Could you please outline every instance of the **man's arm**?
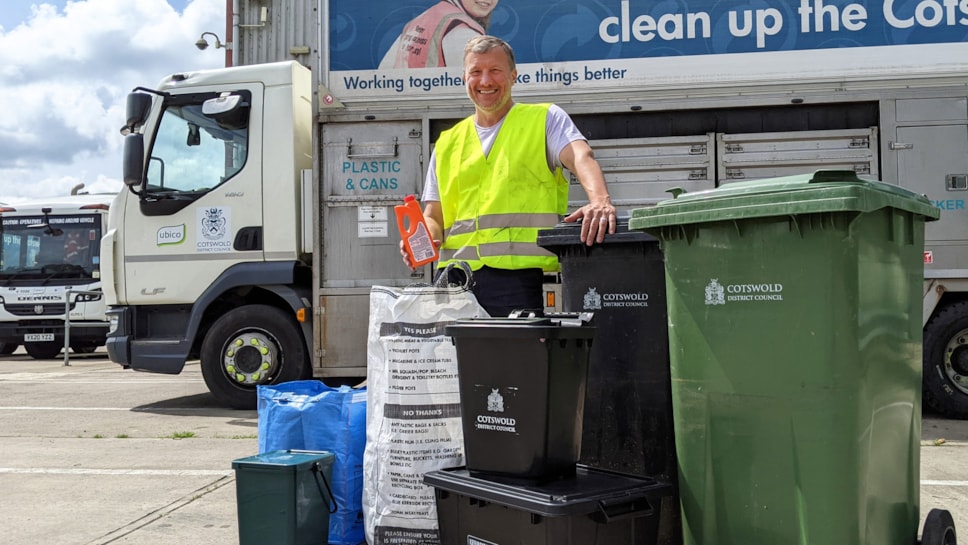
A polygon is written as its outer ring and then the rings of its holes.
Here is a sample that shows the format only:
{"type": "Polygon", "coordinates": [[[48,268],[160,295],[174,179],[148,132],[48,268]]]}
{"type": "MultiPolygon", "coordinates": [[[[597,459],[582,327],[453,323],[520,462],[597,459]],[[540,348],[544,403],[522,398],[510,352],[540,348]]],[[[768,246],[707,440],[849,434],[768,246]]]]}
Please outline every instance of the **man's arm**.
{"type": "Polygon", "coordinates": [[[432,239],[439,245],[443,240],[443,219],[441,203],[438,201],[426,201],[423,212],[426,223],[432,239]]]}
{"type": "Polygon", "coordinates": [[[566,217],[563,221],[570,222],[581,220],[582,224],[580,240],[588,245],[603,242],[606,232],[614,234],[616,226],[616,211],[610,200],[603,172],[589,144],[584,140],[574,140],[564,147],[559,155],[562,165],[576,175],[588,198],[589,203],[566,217]]]}

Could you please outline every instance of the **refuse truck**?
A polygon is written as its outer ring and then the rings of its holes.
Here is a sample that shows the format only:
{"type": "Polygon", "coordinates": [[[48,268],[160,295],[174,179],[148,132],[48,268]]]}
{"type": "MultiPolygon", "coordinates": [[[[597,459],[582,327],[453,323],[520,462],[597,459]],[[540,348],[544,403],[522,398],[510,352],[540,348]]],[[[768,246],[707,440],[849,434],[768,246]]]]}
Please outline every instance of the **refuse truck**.
{"type": "MultiPolygon", "coordinates": [[[[156,87],[138,87],[128,96],[124,160],[127,189],[118,195],[103,244],[105,288],[113,328],[107,343],[113,361],[143,371],[179,373],[187,360],[199,359],[209,388],[226,406],[253,407],[256,385],[309,377],[348,382],[365,376],[368,293],[373,285],[400,286],[430,280],[431,264],[412,275],[401,263],[391,208],[410,194],[420,195],[431,150],[440,133],[473,111],[462,84],[459,54],[446,54],[445,30],[425,2],[236,0],[226,18],[226,69],[185,71],[165,76],[156,87]],[[402,47],[425,67],[380,67],[384,57],[402,47]],[[402,29],[416,18],[421,31],[401,40],[402,29]]],[[[941,209],[941,219],[926,228],[924,312],[924,405],[953,417],[968,417],[968,178],[968,6],[931,0],[872,4],[826,0],[662,3],[631,0],[561,2],[521,1],[491,3],[477,25],[514,46],[518,72],[513,94],[521,102],[553,102],[566,109],[592,144],[620,213],[670,198],[670,190],[695,192],[725,183],[842,168],[923,194],[941,209]]],[[[572,175],[572,209],[585,197],[572,175]]]]}
{"type": "Polygon", "coordinates": [[[11,354],[22,344],[28,355],[37,359],[55,358],[65,346],[65,324],[70,320],[69,347],[74,353],[90,353],[105,344],[108,327],[100,275],[100,243],[114,194],[74,194],[67,196],[0,206],[0,223],[2,227],[2,246],[0,256],[0,353],[11,354]]]}

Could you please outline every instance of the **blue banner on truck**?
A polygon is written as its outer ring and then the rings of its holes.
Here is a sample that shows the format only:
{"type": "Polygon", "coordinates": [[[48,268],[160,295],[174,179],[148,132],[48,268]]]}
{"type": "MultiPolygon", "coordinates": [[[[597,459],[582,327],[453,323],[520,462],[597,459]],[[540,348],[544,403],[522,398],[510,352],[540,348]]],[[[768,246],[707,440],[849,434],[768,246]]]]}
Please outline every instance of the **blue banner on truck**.
{"type": "Polygon", "coordinates": [[[504,38],[514,47],[519,70],[518,85],[538,90],[614,88],[617,83],[645,87],[702,83],[759,82],[809,77],[826,78],[890,75],[909,70],[926,75],[965,68],[968,32],[968,0],[884,0],[868,2],[813,0],[683,1],[609,0],[548,2],[541,0],[427,0],[423,2],[387,0],[330,0],[330,88],[339,95],[368,96],[463,93],[459,60],[443,48],[451,31],[463,38],[483,32],[504,38]]]}

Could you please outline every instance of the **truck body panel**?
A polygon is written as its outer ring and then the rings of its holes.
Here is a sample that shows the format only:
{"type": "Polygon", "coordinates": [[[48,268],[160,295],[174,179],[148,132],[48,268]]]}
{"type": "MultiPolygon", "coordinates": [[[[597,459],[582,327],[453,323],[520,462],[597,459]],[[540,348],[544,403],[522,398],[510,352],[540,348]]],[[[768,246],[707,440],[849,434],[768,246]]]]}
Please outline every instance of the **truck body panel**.
{"type": "MultiPolygon", "coordinates": [[[[726,183],[827,169],[846,169],[927,195],[942,211],[941,220],[927,224],[925,258],[925,316],[925,376],[941,376],[944,388],[926,392],[929,406],[968,418],[968,350],[962,366],[955,357],[957,342],[935,351],[931,320],[968,297],[963,280],[968,278],[968,212],[965,208],[968,170],[968,7],[931,0],[876,4],[806,0],[800,2],[655,4],[637,0],[553,3],[525,0],[497,4],[488,33],[507,39],[515,49],[518,74],[514,96],[524,102],[554,102],[567,110],[594,148],[620,213],[671,197],[670,188],[697,191],[726,183]],[[938,402],[943,390],[964,406],[938,402]]],[[[166,79],[160,89],[168,93],[248,90],[252,96],[250,161],[263,161],[257,170],[249,163],[213,191],[196,192],[182,215],[145,216],[139,196],[126,192],[113,244],[118,311],[198,323],[197,329],[178,328],[179,343],[195,358],[217,313],[194,300],[232,265],[277,260],[294,262],[294,293],[306,293],[309,357],[314,376],[345,379],[365,377],[368,294],[372,285],[399,286],[431,280],[429,266],[412,276],[400,262],[391,207],[409,194],[420,194],[433,145],[440,133],[473,111],[460,79],[461,66],[382,70],[379,63],[405,23],[428,6],[390,2],[239,0],[232,15],[234,68],[166,79]],[[267,244],[262,256],[237,251],[202,253],[187,233],[187,251],[165,248],[155,240],[162,227],[201,225],[201,211],[230,207],[233,230],[262,226],[267,244]],[[285,75],[307,108],[276,107],[272,79],[285,75]],[[262,211],[240,205],[251,194],[262,194],[262,211]],[[177,278],[199,270],[193,287],[176,287],[177,278]]],[[[268,296],[269,286],[258,285],[210,298],[222,305],[272,301],[296,313],[299,307],[268,296]]],[[[131,318],[131,336],[163,353],[161,320],[131,318]]],[[[572,176],[569,207],[580,207],[585,194],[572,176]]],[[[158,115],[156,106],[141,129],[149,140],[158,115]]]]}

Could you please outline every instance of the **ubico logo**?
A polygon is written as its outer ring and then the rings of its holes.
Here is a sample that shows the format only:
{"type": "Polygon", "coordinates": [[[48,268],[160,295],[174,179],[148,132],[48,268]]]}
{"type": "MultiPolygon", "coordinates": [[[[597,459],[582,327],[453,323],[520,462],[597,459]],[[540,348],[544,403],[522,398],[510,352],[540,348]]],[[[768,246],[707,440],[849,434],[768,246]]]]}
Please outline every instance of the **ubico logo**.
{"type": "Polygon", "coordinates": [[[185,237],[185,223],[177,226],[168,226],[160,228],[157,233],[156,243],[158,246],[178,244],[183,242],[185,237]]]}

